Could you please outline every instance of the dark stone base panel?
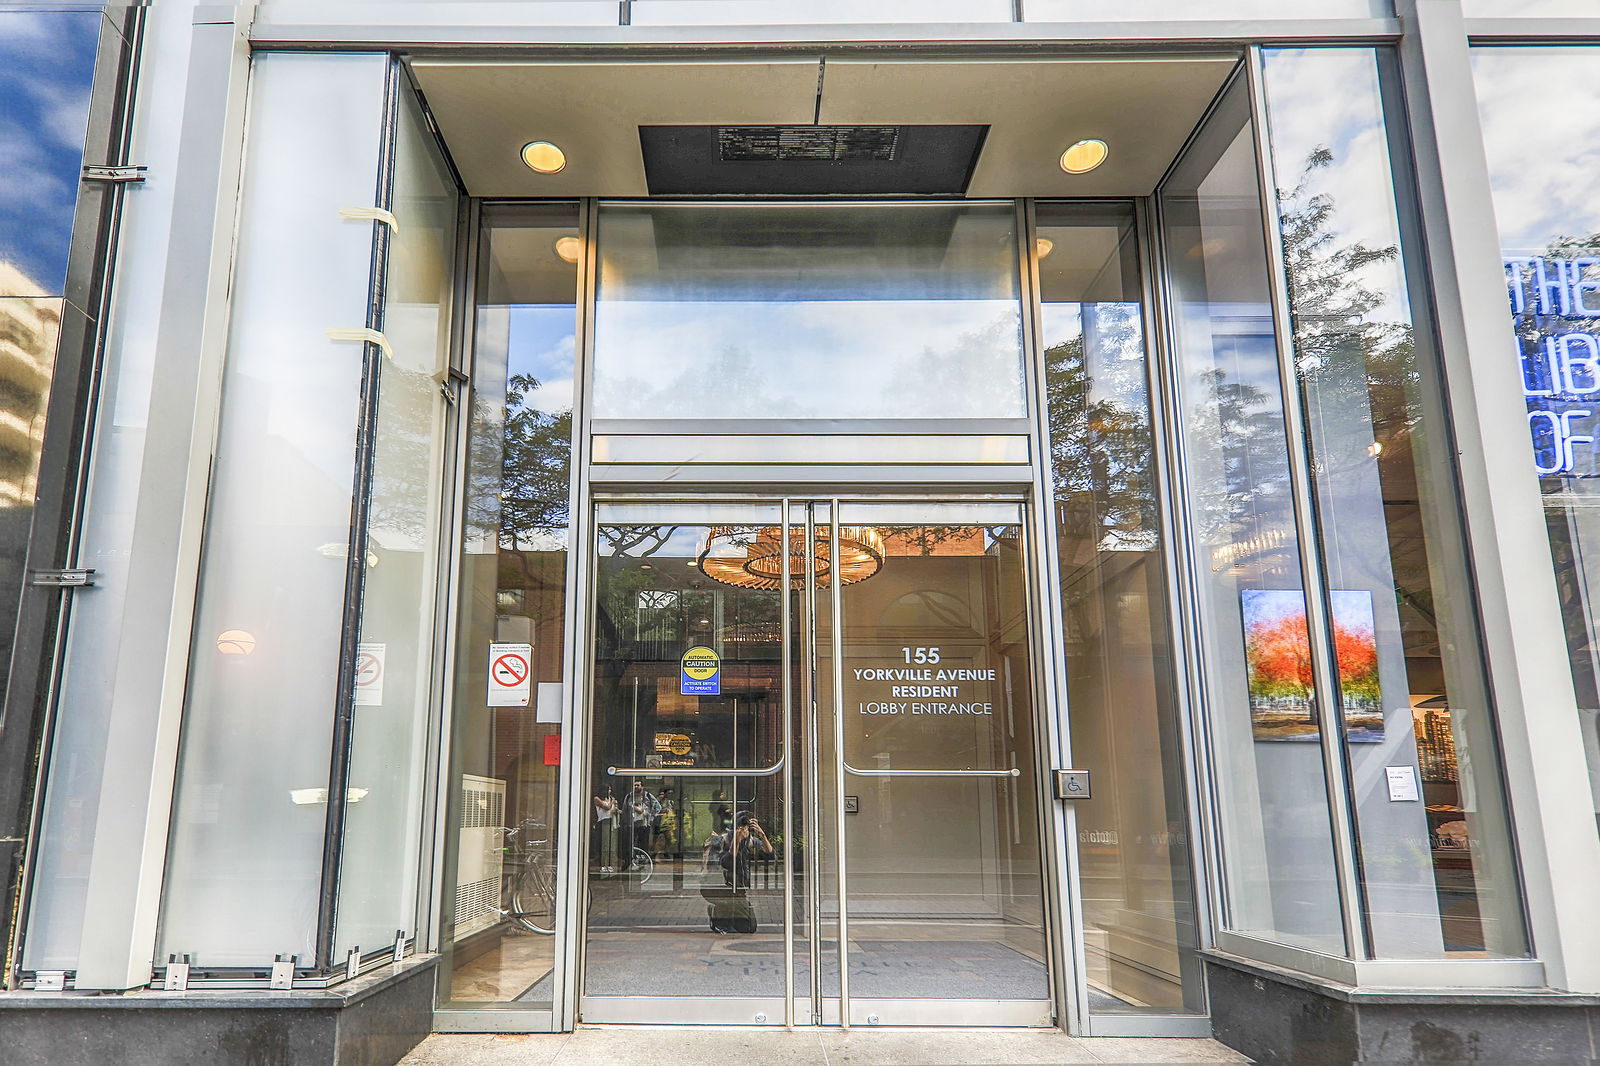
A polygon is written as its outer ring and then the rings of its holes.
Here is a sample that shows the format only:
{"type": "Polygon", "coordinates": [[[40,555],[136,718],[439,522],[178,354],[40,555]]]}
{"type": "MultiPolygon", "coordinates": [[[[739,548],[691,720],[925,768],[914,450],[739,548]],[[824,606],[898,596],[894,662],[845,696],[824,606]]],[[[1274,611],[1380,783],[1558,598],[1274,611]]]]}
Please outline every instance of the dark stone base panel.
{"type": "Polygon", "coordinates": [[[1592,1066],[1598,1062],[1596,1039],[1600,1029],[1600,1002],[1594,997],[1533,990],[1488,991],[1467,989],[1372,993],[1207,951],[1205,965],[1215,1039],[1266,1066],[1510,1066],[1592,1066]]]}
{"type": "Polygon", "coordinates": [[[7,1066],[284,1066],[393,1066],[431,1032],[436,958],[416,959],[325,992],[238,992],[134,993],[122,996],[0,994],[0,1061],[7,1066]]]}

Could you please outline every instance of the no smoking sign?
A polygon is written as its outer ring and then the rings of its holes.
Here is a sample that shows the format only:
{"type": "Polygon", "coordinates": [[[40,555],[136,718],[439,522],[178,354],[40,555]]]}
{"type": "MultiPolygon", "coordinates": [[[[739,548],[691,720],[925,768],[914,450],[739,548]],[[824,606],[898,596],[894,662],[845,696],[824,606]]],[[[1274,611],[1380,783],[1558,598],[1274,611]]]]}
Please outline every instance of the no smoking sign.
{"type": "Polygon", "coordinates": [[[528,707],[531,702],[531,659],[532,645],[525,643],[497,643],[490,645],[488,663],[487,705],[491,707],[528,707]]]}
{"type": "Polygon", "coordinates": [[[359,644],[355,669],[354,696],[354,706],[379,706],[383,703],[384,681],[386,662],[386,643],[364,642],[359,644]]]}

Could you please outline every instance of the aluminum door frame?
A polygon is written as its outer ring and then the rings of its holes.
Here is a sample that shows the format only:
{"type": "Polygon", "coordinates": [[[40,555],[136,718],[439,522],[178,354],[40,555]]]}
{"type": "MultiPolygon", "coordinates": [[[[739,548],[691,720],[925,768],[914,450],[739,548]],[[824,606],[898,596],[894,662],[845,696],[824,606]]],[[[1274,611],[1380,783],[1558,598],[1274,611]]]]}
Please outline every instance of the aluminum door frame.
{"type": "MultiPolygon", "coordinates": [[[[904,769],[876,771],[851,768],[844,758],[843,641],[841,584],[838,567],[829,567],[830,652],[832,669],[834,873],[837,885],[839,996],[828,996],[822,986],[822,861],[819,847],[807,848],[809,990],[803,998],[796,993],[794,965],[798,923],[794,908],[793,833],[784,833],[784,997],[694,997],[586,996],[583,991],[588,926],[584,919],[573,930],[580,962],[573,985],[578,1018],[598,1024],[681,1024],[851,1028],[855,1026],[1055,1027],[1061,977],[1056,966],[1058,939],[1065,935],[1049,897],[1050,836],[1044,810],[1036,810],[1047,990],[1044,998],[1023,1000],[853,999],[849,992],[849,969],[845,793],[847,776],[1020,777],[1020,769],[965,771],[904,769]]],[[[1048,702],[1040,702],[1041,645],[1027,499],[1013,494],[829,496],[704,495],[596,499],[591,529],[600,527],[607,504],[680,509],[697,518],[694,508],[732,505],[778,507],[784,553],[780,582],[783,749],[775,765],[757,768],[679,768],[677,776],[782,776],[786,819],[794,809],[792,746],[796,740],[791,552],[787,550],[794,528],[803,529],[805,650],[800,669],[805,730],[806,820],[812,832],[822,825],[820,707],[815,679],[819,663],[815,531],[827,528],[830,559],[839,558],[840,514],[843,504],[894,503],[931,515],[951,504],[1002,503],[1015,508],[1014,520],[1023,536],[1022,564],[1031,662],[1028,681],[1036,710],[1029,741],[1039,782],[1045,780],[1048,760],[1040,733],[1048,702]]],[[[583,876],[577,914],[588,914],[588,879],[583,876]]],[[[643,772],[648,768],[607,766],[608,776],[643,772]]],[[[593,708],[586,681],[583,702],[593,708]]],[[[585,749],[584,767],[593,754],[585,749]]]]}

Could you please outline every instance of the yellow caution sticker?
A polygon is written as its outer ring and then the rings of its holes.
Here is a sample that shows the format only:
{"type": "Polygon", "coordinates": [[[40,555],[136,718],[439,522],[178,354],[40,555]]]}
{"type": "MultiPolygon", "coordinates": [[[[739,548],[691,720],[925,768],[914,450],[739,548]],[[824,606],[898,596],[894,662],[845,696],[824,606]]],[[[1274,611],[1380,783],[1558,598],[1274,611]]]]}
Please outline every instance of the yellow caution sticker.
{"type": "Polygon", "coordinates": [[[720,695],[720,680],[721,660],[716,650],[702,646],[695,646],[686,651],[680,660],[680,692],[684,695],[720,695]]]}

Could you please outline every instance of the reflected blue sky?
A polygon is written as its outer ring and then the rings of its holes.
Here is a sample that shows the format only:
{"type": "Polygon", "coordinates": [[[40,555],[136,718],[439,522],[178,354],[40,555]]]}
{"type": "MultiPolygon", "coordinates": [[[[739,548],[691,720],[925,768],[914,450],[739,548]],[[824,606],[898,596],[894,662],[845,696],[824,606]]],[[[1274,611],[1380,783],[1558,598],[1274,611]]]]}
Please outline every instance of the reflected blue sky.
{"type": "Polygon", "coordinates": [[[512,305],[509,316],[509,376],[530,375],[540,382],[540,388],[529,392],[524,399],[527,405],[545,413],[556,414],[570,411],[573,405],[576,313],[573,304],[512,305]]]}
{"type": "Polygon", "coordinates": [[[62,295],[101,14],[90,12],[11,12],[0,12],[0,159],[5,161],[0,188],[0,260],[9,260],[39,285],[40,292],[17,295],[62,295]]]}

